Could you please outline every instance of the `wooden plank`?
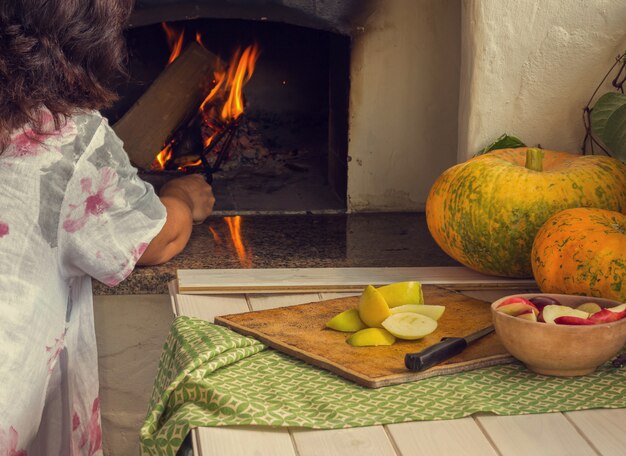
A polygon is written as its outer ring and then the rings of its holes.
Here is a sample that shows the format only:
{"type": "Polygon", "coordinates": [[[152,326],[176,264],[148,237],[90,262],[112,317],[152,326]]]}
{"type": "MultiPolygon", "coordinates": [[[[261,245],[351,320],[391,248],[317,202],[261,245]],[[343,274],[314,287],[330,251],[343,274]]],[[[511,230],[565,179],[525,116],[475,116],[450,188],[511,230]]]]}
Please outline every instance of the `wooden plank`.
{"type": "Polygon", "coordinates": [[[388,430],[401,454],[420,454],[432,456],[484,456],[497,455],[497,453],[472,417],[454,420],[409,422],[387,425],[388,430]]]}
{"type": "Polygon", "coordinates": [[[504,456],[589,456],[597,454],[571,423],[561,413],[542,414],[509,416],[479,416],[475,418],[483,428],[499,452],[504,456]]]}
{"type": "Polygon", "coordinates": [[[343,311],[357,306],[358,296],[244,313],[216,317],[214,322],[228,327],[242,334],[255,337],[271,347],[347,378],[363,386],[374,388],[418,380],[424,378],[510,362],[512,358],[494,334],[484,337],[453,358],[422,372],[407,371],[404,362],[405,354],[419,351],[439,341],[443,337],[464,336],[490,325],[492,320],[489,304],[433,285],[424,285],[424,299],[431,304],[442,305],[447,309],[440,320],[438,328],[432,333],[419,340],[412,341],[398,340],[391,346],[355,348],[345,343],[346,334],[325,329],[325,322],[343,311]]]}
{"type": "Polygon", "coordinates": [[[331,430],[291,430],[297,451],[300,456],[316,456],[320,455],[329,456],[393,456],[397,454],[382,426],[357,427],[355,428],[331,430]]]}
{"type": "Polygon", "coordinates": [[[211,70],[219,66],[219,58],[195,42],[189,44],[181,55],[165,69],[141,97],[113,127],[114,130],[124,143],[124,147],[132,163],[139,168],[148,169],[168,138],[187,117],[198,109],[206,93],[203,85],[212,75],[211,70]]]}
{"type": "Polygon", "coordinates": [[[177,300],[178,291],[178,287],[177,280],[172,280],[168,282],[168,292],[173,313],[176,316],[180,315],[177,300]]]}
{"type": "Polygon", "coordinates": [[[180,295],[176,295],[177,312],[176,316],[182,315],[199,318],[212,322],[216,316],[220,315],[247,312],[250,310],[244,295],[214,296],[202,296],[180,295]]]}
{"type": "Polygon", "coordinates": [[[290,435],[287,428],[274,428],[255,426],[238,427],[197,428],[192,431],[192,438],[194,449],[194,454],[200,456],[239,456],[243,455],[292,456],[296,455],[290,435]]]}
{"type": "Polygon", "coordinates": [[[177,271],[180,292],[189,294],[246,293],[285,293],[308,292],[342,292],[361,291],[368,284],[378,286],[396,282],[415,280],[427,284],[444,285],[449,288],[467,289],[522,288],[536,287],[534,280],[501,278],[483,275],[463,267],[390,267],[386,268],[300,268],[278,269],[182,269],[177,271]]]}
{"type": "Polygon", "coordinates": [[[595,409],[582,411],[568,412],[564,414],[576,427],[581,434],[604,456],[621,456],[626,455],[626,409],[595,409]]]}

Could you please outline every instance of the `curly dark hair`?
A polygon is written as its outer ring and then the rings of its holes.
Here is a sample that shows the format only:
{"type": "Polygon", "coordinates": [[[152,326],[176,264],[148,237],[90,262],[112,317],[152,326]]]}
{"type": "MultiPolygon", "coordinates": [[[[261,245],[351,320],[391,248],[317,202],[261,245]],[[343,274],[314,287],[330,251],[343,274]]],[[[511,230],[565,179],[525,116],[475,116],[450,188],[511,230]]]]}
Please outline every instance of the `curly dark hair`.
{"type": "Polygon", "coordinates": [[[133,0],[0,0],[0,153],[8,145],[12,132],[29,124],[37,134],[45,134],[42,118],[39,113],[45,106],[53,115],[57,129],[68,116],[77,111],[99,109],[110,105],[117,98],[112,89],[118,76],[124,74],[125,52],[123,30],[132,8],[133,0]]]}

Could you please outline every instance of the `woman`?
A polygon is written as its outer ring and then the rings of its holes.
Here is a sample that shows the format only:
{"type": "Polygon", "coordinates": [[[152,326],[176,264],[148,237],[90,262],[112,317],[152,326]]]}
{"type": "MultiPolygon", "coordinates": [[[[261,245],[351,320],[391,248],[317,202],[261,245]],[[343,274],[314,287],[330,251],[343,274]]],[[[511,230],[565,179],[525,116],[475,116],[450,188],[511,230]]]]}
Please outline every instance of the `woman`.
{"type": "Polygon", "coordinates": [[[126,277],[136,265],[164,263],[183,249],[189,239],[192,223],[202,221],[211,213],[214,201],[211,187],[199,176],[188,176],[166,184],[158,197],[150,186],[139,179],[118,138],[96,110],[111,104],[116,99],[111,89],[112,79],[122,70],[123,48],[122,30],[132,7],[130,0],[12,0],[0,2],[0,316],[0,455],[90,455],[102,453],[97,372],[97,358],[92,308],[91,277],[113,287],[126,277]]]}

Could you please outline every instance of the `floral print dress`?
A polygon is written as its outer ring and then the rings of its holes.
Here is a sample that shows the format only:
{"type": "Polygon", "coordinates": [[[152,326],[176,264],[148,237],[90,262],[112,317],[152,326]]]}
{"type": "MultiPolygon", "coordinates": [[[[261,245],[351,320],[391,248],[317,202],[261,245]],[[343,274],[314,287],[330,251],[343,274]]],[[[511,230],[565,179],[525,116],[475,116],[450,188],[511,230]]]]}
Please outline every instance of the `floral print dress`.
{"type": "MultiPolygon", "coordinates": [[[[0,154],[0,456],[51,455],[102,455],[96,343],[93,316],[91,277],[113,287],[128,276],[149,243],[165,223],[165,209],[149,184],[144,183],[131,165],[120,141],[104,119],[98,113],[85,113],[71,118],[55,134],[40,136],[27,129],[14,133],[10,146],[0,154]]],[[[49,113],[44,113],[48,126],[53,129],[53,119],[49,113]]]]}

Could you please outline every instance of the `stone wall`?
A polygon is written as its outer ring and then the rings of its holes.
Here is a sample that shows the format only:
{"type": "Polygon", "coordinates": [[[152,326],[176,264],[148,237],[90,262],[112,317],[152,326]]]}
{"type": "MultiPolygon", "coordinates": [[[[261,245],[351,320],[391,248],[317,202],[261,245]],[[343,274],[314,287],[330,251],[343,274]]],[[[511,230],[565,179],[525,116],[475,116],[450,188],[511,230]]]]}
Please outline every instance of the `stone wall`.
{"type": "Polygon", "coordinates": [[[507,0],[463,0],[461,85],[459,119],[459,161],[464,161],[503,133],[515,134],[529,145],[539,145],[551,149],[578,152],[585,134],[582,118],[582,111],[597,86],[618,55],[626,49],[626,3],[622,0],[507,0]]]}

